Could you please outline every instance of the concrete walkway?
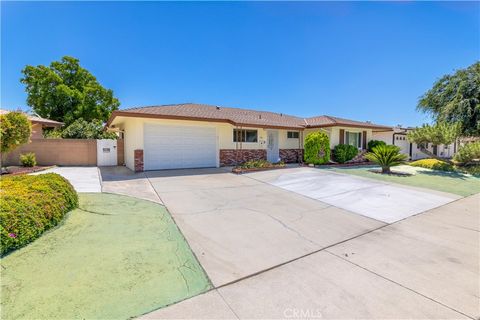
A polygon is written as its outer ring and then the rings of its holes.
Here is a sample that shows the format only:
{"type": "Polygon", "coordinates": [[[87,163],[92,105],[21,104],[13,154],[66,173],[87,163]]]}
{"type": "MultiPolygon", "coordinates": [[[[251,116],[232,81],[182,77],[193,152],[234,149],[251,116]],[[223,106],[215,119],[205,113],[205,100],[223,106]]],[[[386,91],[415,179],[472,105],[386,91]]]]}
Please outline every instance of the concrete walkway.
{"type": "Polygon", "coordinates": [[[53,168],[31,174],[34,175],[49,173],[56,173],[62,176],[68,180],[73,186],[77,192],[101,192],[101,184],[99,172],[97,167],[57,167],[53,168]]]}
{"type": "MultiPolygon", "coordinates": [[[[476,319],[480,316],[479,303],[479,253],[480,195],[477,194],[390,225],[385,226],[357,237],[227,285],[218,287],[207,293],[151,313],[141,318],[146,319],[208,319],[315,318],[329,319],[348,318],[380,319],[391,318],[438,319],[476,319]]],[[[239,248],[238,255],[256,248],[239,248]]],[[[249,261],[243,265],[248,268],[249,261]]]]}

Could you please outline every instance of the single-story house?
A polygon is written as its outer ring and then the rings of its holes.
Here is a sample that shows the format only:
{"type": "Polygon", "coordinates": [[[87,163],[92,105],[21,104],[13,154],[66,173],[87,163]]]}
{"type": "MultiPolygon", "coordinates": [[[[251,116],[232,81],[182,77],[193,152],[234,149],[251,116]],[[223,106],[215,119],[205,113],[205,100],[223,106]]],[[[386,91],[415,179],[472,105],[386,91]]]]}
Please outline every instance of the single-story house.
{"type": "Polygon", "coordinates": [[[303,158],[303,138],[311,132],[322,130],[330,136],[330,148],[342,143],[350,144],[365,150],[375,131],[391,131],[392,127],[328,116],[305,118],[280,113],[188,103],[182,104],[141,107],[114,111],[106,125],[107,129],[117,131],[124,140],[125,163],[128,168],[136,171],[166,169],[232,166],[249,160],[264,159],[273,162],[282,160],[286,162],[297,162],[303,158]]]}
{"type": "MultiPolygon", "coordinates": [[[[63,123],[61,122],[56,121],[40,117],[37,115],[33,115],[25,113],[25,114],[30,121],[32,125],[32,130],[31,134],[30,139],[43,139],[43,130],[46,128],[54,128],[63,126],[63,123]]],[[[10,112],[11,111],[5,110],[0,110],[0,114],[6,114],[10,112]]]]}
{"type": "MultiPolygon", "coordinates": [[[[388,144],[392,144],[400,147],[402,153],[408,155],[410,160],[417,160],[430,157],[429,155],[421,151],[421,150],[417,144],[409,142],[407,138],[408,132],[416,128],[410,127],[405,128],[397,126],[393,128],[393,131],[377,132],[373,133],[373,139],[383,141],[388,144]]],[[[452,158],[456,152],[458,148],[458,144],[459,143],[455,142],[449,145],[441,145],[437,146],[430,143],[426,147],[427,150],[432,153],[439,157],[446,158],[452,158]]]]}

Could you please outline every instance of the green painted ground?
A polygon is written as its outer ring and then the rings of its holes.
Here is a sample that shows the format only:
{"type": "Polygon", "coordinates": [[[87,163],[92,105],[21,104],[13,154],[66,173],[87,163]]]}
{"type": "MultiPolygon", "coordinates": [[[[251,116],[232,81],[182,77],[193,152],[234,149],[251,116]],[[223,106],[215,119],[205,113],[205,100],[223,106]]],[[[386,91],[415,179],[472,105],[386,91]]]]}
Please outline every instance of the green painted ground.
{"type": "Polygon", "coordinates": [[[80,194],[80,208],[69,213],[62,225],[48,232],[28,246],[12,253],[1,260],[1,319],[124,319],[150,311],[208,290],[212,286],[165,208],[154,203],[129,197],[109,194],[80,194]]]}
{"type": "Polygon", "coordinates": [[[341,173],[354,175],[388,182],[392,182],[416,187],[420,187],[434,190],[446,192],[463,196],[468,196],[480,192],[480,178],[460,173],[439,171],[405,165],[392,168],[392,171],[396,171],[412,173],[414,175],[401,177],[392,175],[383,175],[371,172],[369,170],[378,168],[370,166],[366,167],[325,167],[321,170],[329,170],[341,173]]]}

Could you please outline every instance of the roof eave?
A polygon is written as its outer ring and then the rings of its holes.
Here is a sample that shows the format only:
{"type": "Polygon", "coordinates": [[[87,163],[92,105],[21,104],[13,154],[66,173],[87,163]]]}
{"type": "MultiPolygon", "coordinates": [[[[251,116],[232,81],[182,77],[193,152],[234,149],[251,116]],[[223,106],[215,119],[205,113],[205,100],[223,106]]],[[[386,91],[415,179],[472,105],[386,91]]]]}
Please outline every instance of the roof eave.
{"type": "Polygon", "coordinates": [[[211,122],[228,123],[235,126],[246,127],[262,128],[271,129],[287,129],[302,130],[305,128],[301,126],[275,125],[267,125],[252,123],[237,123],[229,119],[211,118],[205,118],[185,116],[165,115],[140,113],[124,111],[113,111],[105,126],[108,127],[111,125],[115,118],[119,116],[126,117],[146,118],[155,119],[180,120],[194,121],[207,122],[211,122]]]}

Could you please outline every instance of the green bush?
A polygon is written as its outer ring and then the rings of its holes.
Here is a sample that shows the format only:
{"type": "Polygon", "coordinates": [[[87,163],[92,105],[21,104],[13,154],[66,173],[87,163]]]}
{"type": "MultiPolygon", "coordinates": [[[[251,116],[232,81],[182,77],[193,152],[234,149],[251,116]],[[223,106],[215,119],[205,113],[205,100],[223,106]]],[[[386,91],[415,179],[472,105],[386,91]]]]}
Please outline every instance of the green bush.
{"type": "Polygon", "coordinates": [[[477,142],[469,143],[459,148],[458,152],[456,153],[454,157],[454,161],[463,164],[467,164],[472,161],[480,159],[480,141],[475,141],[477,142]]]}
{"type": "Polygon", "coordinates": [[[241,168],[245,169],[254,168],[267,168],[275,166],[284,166],[284,162],[282,161],[273,164],[270,162],[266,160],[251,160],[244,162],[241,166],[241,168]]]}
{"type": "Polygon", "coordinates": [[[43,232],[58,224],[67,212],[78,206],[78,196],[71,184],[64,178],[58,174],[50,173],[49,174],[33,175],[25,175],[1,178],[0,181],[0,244],[1,242],[0,254],[3,255],[12,250],[22,247],[38,238],[43,232]]]}
{"type": "Polygon", "coordinates": [[[324,164],[330,162],[330,143],[328,135],[324,132],[320,131],[316,131],[311,133],[307,135],[305,139],[304,150],[304,159],[306,163],[315,164],[324,164]]]}
{"type": "Polygon", "coordinates": [[[367,150],[371,152],[372,152],[374,147],[381,145],[385,145],[387,144],[383,141],[377,140],[373,140],[369,141],[367,145],[367,150]]]}
{"type": "Polygon", "coordinates": [[[358,149],[354,146],[346,144],[340,144],[336,145],[333,152],[334,160],[339,163],[344,163],[348,161],[353,159],[358,153],[358,149]]]}
{"type": "Polygon", "coordinates": [[[0,115],[0,152],[7,153],[12,151],[19,146],[28,142],[31,134],[31,124],[26,115],[20,112],[8,112],[8,113],[0,115]]]}
{"type": "Polygon", "coordinates": [[[37,165],[35,153],[30,152],[32,153],[22,154],[20,156],[20,161],[24,167],[33,167],[37,165]]]}
{"type": "MultiPolygon", "coordinates": [[[[67,127],[61,131],[61,137],[65,139],[116,139],[118,138],[116,134],[112,132],[108,132],[104,130],[104,126],[100,120],[92,120],[90,123],[81,118],[79,118],[67,127]]],[[[58,133],[53,132],[48,135],[55,137],[58,133]]]]}
{"type": "Polygon", "coordinates": [[[400,153],[400,148],[396,146],[392,145],[380,145],[373,148],[373,151],[366,154],[365,158],[375,163],[376,163],[382,167],[382,173],[391,173],[390,167],[405,163],[408,157],[404,154],[400,153]]]}
{"type": "Polygon", "coordinates": [[[454,171],[454,167],[450,164],[444,161],[443,161],[436,159],[422,159],[410,163],[411,166],[418,167],[426,168],[435,170],[448,171],[454,171]]]}

